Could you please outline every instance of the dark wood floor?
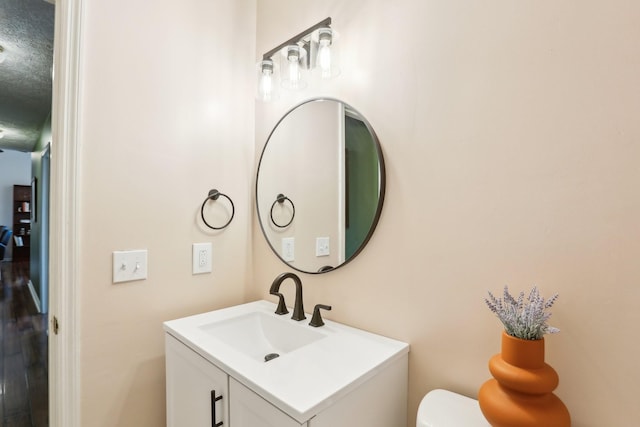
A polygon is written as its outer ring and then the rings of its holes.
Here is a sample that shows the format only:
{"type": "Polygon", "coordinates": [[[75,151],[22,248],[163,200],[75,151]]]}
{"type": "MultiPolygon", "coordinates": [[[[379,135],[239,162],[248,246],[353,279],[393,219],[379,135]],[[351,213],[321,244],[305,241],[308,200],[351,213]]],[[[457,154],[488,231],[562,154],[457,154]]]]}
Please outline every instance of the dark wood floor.
{"type": "Polygon", "coordinates": [[[38,314],[28,289],[28,271],[24,265],[13,264],[5,261],[1,263],[0,301],[0,418],[3,427],[48,427],[48,363],[47,316],[38,314]]]}

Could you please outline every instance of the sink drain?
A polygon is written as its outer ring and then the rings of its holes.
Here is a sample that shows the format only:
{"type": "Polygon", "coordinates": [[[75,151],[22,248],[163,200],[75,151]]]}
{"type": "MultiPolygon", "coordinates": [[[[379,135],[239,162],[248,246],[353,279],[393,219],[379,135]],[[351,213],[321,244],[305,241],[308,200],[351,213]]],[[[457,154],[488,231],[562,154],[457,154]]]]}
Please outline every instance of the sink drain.
{"type": "Polygon", "coordinates": [[[275,353],[269,353],[264,357],[264,361],[267,362],[280,356],[279,354],[275,353]]]}

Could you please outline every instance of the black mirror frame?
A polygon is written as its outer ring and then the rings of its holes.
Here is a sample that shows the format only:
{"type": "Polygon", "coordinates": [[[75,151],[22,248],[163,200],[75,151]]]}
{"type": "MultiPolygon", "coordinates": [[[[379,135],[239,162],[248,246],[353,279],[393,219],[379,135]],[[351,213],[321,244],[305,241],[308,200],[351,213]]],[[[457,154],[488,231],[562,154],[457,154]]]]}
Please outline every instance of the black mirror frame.
{"type": "Polygon", "coordinates": [[[255,199],[258,221],[263,235],[272,252],[288,267],[302,273],[313,274],[321,274],[336,270],[348,264],[358,256],[367,245],[374,233],[380,219],[384,202],[386,191],[386,170],[383,152],[379,139],[368,120],[357,110],[347,103],[335,98],[325,97],[320,97],[307,100],[296,105],[289,110],[280,118],[271,131],[262,149],[256,172],[255,193],[255,199]],[[317,271],[309,271],[303,270],[285,261],[274,247],[268,237],[264,227],[259,206],[258,196],[258,192],[260,169],[265,152],[272,136],[280,124],[294,111],[298,108],[306,104],[319,101],[331,101],[341,103],[348,109],[357,112],[370,133],[374,142],[379,161],[380,183],[378,203],[374,217],[368,232],[360,245],[353,255],[337,266],[333,267],[324,266],[317,271]]]}

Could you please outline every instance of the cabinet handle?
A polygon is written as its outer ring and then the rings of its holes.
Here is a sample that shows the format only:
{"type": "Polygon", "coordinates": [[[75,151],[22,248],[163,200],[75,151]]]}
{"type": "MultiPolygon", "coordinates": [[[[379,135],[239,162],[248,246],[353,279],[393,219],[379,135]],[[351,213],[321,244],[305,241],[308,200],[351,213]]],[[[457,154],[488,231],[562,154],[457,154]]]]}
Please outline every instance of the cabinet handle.
{"type": "Polygon", "coordinates": [[[215,390],[211,390],[211,397],[212,423],[212,427],[218,427],[223,425],[223,422],[216,423],[216,407],[215,403],[223,398],[223,396],[221,395],[216,397],[215,390]]]}

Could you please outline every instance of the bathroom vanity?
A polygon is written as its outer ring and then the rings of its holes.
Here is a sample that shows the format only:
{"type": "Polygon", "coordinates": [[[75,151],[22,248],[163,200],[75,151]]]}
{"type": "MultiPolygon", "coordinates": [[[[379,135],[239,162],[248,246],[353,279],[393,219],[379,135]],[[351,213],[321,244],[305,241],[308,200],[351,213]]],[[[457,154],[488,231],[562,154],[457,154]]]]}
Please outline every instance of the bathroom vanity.
{"type": "Polygon", "coordinates": [[[193,426],[270,427],[339,427],[354,426],[383,427],[406,426],[408,357],[408,344],[327,320],[324,326],[315,328],[308,325],[309,318],[300,322],[292,320],[289,315],[275,315],[275,304],[264,300],[165,322],[166,358],[167,425],[173,427],[193,426]]]}

